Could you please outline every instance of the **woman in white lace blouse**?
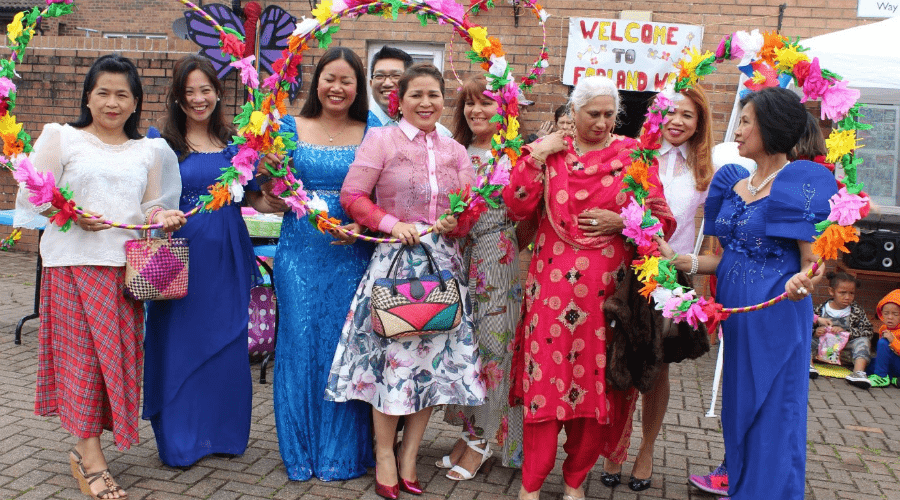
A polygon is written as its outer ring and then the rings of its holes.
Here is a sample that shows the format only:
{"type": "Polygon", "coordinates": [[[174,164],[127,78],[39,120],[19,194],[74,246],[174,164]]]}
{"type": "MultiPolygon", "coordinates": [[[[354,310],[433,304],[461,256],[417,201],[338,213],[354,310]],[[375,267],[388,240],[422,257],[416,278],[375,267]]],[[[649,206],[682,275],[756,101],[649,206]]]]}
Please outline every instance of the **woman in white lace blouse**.
{"type": "MultiPolygon", "coordinates": [[[[696,86],[675,95],[673,102],[676,106],[675,112],[668,115],[662,131],[663,140],[658,159],[660,179],[663,185],[666,200],[677,222],[677,226],[668,243],[677,253],[693,254],[696,236],[695,217],[699,208],[705,202],[714,172],[711,156],[712,142],[712,127],[709,101],[701,86],[696,86]]],[[[669,363],[678,362],[683,359],[672,359],[669,353],[664,352],[662,366],[652,389],[642,395],[642,439],[628,485],[632,491],[641,491],[650,488],[653,469],[653,454],[655,440],[661,429],[670,394],[669,373],[669,363]]],[[[621,466],[607,460],[600,481],[611,488],[619,483],[621,466]]]]}
{"type": "MultiPolygon", "coordinates": [[[[40,300],[39,358],[35,411],[40,416],[59,415],[62,427],[79,439],[69,456],[72,472],[84,494],[103,499],[125,498],[128,494],[112,479],[98,438],[104,429],[112,431],[116,445],[123,450],[138,441],[140,386],[143,363],[143,305],[124,296],[125,241],[139,237],[137,231],[113,228],[101,221],[106,219],[129,224],[161,223],[165,231],[174,231],[186,222],[183,213],[177,210],[181,184],[177,157],[163,139],[147,139],[138,134],[143,92],[135,65],[129,60],[114,53],[97,59],[89,70],[84,83],[80,117],[71,124],[46,124],[29,157],[37,170],[52,172],[58,186],[69,186],[75,203],[101,218],[79,216],[67,232],[54,225],[48,226],[39,246],[44,266],[40,300]]],[[[18,224],[26,223],[30,213],[49,212],[50,206],[33,207],[23,187],[17,197],[18,224]]]]}

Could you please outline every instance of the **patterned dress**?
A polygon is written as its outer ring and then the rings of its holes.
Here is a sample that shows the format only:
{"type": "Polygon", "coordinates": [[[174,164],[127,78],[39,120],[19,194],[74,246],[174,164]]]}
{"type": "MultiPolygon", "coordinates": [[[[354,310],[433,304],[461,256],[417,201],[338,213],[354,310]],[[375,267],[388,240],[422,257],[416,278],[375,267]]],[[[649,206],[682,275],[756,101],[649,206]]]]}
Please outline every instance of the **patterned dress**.
{"type": "MultiPolygon", "coordinates": [[[[460,223],[455,232],[447,235],[429,234],[421,238],[422,245],[428,245],[439,268],[451,271],[461,285],[460,294],[466,308],[464,318],[457,329],[444,333],[407,337],[395,340],[383,338],[375,334],[372,327],[370,307],[371,292],[375,279],[387,276],[388,268],[401,247],[399,243],[382,243],[377,246],[367,269],[354,295],[334,358],[325,397],[334,401],[362,400],[369,403],[379,412],[390,415],[408,415],[439,404],[479,405],[484,403],[484,384],[481,379],[481,360],[473,331],[467,279],[456,234],[464,235],[469,230],[460,223]]],[[[360,146],[341,191],[341,203],[354,219],[371,229],[388,231],[398,220],[416,224],[420,231],[432,225],[449,206],[448,193],[475,182],[475,173],[463,147],[453,140],[419,130],[404,119],[396,126],[373,129],[360,146]],[[373,192],[378,205],[370,201],[373,192]]],[[[415,246],[400,259],[397,276],[401,278],[424,275],[429,266],[421,246],[415,246]]]]}
{"type": "MultiPolygon", "coordinates": [[[[448,406],[445,410],[445,421],[461,426],[460,411],[488,439],[494,439],[501,448],[500,461],[506,467],[521,467],[523,457],[522,440],[524,414],[521,407],[510,408],[508,402],[514,333],[519,317],[522,300],[518,258],[519,248],[514,223],[508,218],[506,205],[500,202],[500,208],[487,208],[470,232],[464,251],[464,261],[469,267],[469,291],[473,304],[473,321],[482,361],[481,377],[485,384],[486,400],[484,405],[473,407],[448,406]]],[[[491,156],[490,150],[471,147],[467,150],[479,175],[483,174],[484,167],[491,156]]]]}
{"type": "MultiPolygon", "coordinates": [[[[570,142],[569,151],[551,155],[544,167],[532,159],[527,148],[512,172],[504,197],[513,219],[526,219],[540,213],[536,243],[525,286],[521,320],[517,328],[512,373],[511,403],[525,405],[525,423],[582,418],[595,419],[608,430],[595,438],[601,454],[620,464],[625,459],[637,393],[634,388],[624,392],[608,390],[605,383],[607,326],[602,307],[604,301],[626,277],[635,252],[620,234],[588,238],[577,227],[577,216],[586,210],[597,208],[618,212],[630,202],[632,194],[623,191],[622,179],[625,167],[630,164],[629,153],[637,145],[633,139],[615,136],[609,147],[577,157],[570,142]]],[[[675,224],[663,197],[656,166],[650,169],[651,191],[646,204],[664,225],[664,233],[670,234],[675,224]]]]}
{"type": "MultiPolygon", "coordinates": [[[[784,301],[763,310],[732,315],[722,323],[724,345],[722,421],[731,498],[738,500],[768,498],[799,500],[804,498],[808,399],[808,371],[812,317],[812,302],[809,296],[797,302],[784,301]]],[[[828,200],[836,191],[834,176],[823,166],[807,161],[796,161],[787,165],[772,182],[770,195],[747,204],[733,189],[736,183],[745,181],[750,172],[737,165],[726,165],[714,176],[705,208],[707,235],[717,236],[724,250],[716,272],[718,280],[717,299],[726,307],[748,306],[768,300],[784,292],[786,282],[802,268],[797,240],[812,241],[816,233],[813,225],[827,216],[830,210],[828,200]]]]}

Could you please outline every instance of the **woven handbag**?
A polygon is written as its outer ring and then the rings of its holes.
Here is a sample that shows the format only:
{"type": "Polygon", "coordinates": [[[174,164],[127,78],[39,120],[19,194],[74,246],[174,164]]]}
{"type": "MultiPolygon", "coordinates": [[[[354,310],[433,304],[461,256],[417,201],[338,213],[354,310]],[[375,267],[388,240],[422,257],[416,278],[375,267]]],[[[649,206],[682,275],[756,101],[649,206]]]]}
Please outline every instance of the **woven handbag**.
{"type": "Polygon", "coordinates": [[[386,338],[400,338],[410,336],[451,331],[460,325],[462,316],[462,305],[458,282],[449,270],[442,270],[437,266],[429,249],[423,244],[422,247],[429,262],[429,274],[401,279],[396,279],[394,270],[402,256],[406,251],[411,251],[411,247],[405,246],[397,253],[388,271],[386,278],[377,278],[372,288],[371,305],[371,320],[375,333],[386,338]]]}
{"type": "Polygon", "coordinates": [[[170,233],[166,238],[150,238],[149,231],[145,231],[145,238],[126,241],[125,246],[126,257],[125,296],[139,301],[181,299],[187,294],[188,282],[188,240],[184,238],[172,238],[170,233]]]}

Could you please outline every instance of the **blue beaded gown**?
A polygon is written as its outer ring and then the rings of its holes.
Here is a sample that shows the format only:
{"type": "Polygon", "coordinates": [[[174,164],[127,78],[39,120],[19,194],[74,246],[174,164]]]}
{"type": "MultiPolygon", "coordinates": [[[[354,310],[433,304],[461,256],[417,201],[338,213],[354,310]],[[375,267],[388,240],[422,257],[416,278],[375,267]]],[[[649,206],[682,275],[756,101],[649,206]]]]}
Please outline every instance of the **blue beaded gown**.
{"type": "MultiPolygon", "coordinates": [[[[206,455],[217,453],[241,455],[247,447],[250,431],[252,386],[248,350],[248,333],[250,288],[260,281],[252,244],[238,205],[232,204],[215,211],[194,215],[174,236],[187,238],[189,242],[189,273],[188,294],[184,299],[147,302],[143,418],[151,421],[161,461],[170,466],[182,467],[191,465],[206,455]]],[[[214,153],[192,153],[179,164],[183,183],[180,208],[184,213],[192,209],[236,153],[236,148],[229,147],[214,153]]],[[[252,180],[246,189],[259,190],[252,180]]]]}
{"type": "MultiPolygon", "coordinates": [[[[374,248],[371,244],[359,241],[352,245],[332,245],[333,237],[320,232],[304,218],[298,219],[292,211],[285,214],[275,258],[276,277],[275,282],[279,313],[279,323],[274,370],[274,406],[279,448],[290,480],[307,480],[314,476],[323,481],[344,480],[364,475],[367,467],[374,466],[371,429],[371,406],[361,401],[339,403],[323,400],[330,368],[352,298],[365,271],[374,248]]],[[[328,204],[330,216],[349,221],[339,202],[340,190],[356,151],[357,146],[320,146],[298,141],[292,156],[298,177],[311,197],[316,194],[328,204]]],[[[292,116],[285,116],[282,121],[282,131],[296,133],[296,123],[292,116]]],[[[378,126],[370,114],[368,126],[378,126]]]]}
{"type": "MultiPolygon", "coordinates": [[[[784,500],[804,499],[806,454],[809,349],[811,341],[809,333],[813,317],[811,297],[797,302],[785,301],[759,311],[734,314],[722,323],[724,344],[722,421],[731,496],[735,500],[770,498],[784,500]]],[[[830,212],[828,200],[837,191],[834,177],[824,166],[808,161],[796,161],[787,165],[773,181],[769,196],[747,203],[733,189],[736,183],[745,181],[750,172],[737,165],[725,165],[714,177],[706,204],[707,235],[718,236],[724,253],[717,269],[717,300],[726,307],[740,307],[764,302],[784,292],[786,281],[801,269],[798,240],[811,241],[815,238],[814,224],[826,218],[830,212]]]]}

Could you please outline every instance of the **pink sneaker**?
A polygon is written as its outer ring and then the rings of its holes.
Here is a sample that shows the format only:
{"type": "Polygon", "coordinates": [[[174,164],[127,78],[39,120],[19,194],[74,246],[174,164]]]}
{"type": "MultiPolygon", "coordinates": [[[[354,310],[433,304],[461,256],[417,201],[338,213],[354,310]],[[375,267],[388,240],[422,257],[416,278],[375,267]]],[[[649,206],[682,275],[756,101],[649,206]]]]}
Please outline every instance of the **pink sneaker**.
{"type": "Polygon", "coordinates": [[[716,469],[706,476],[690,475],[688,483],[706,492],[718,495],[728,495],[728,475],[724,461],[716,469]]]}

